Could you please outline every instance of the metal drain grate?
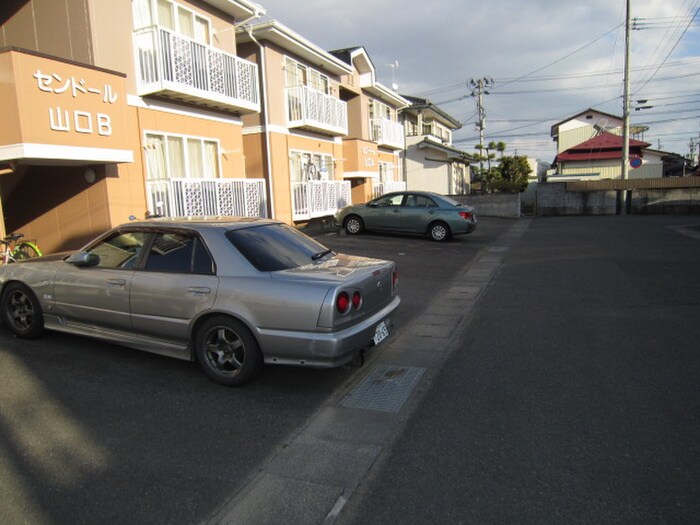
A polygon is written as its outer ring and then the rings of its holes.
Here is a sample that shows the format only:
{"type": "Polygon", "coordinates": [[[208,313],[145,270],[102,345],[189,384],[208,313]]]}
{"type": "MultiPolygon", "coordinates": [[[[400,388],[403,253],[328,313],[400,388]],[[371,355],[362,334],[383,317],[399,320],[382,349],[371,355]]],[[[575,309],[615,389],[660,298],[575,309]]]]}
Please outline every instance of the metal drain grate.
{"type": "Polygon", "coordinates": [[[374,368],[343,400],[339,405],[349,408],[356,408],[387,412],[399,412],[405,402],[413,391],[423,375],[425,368],[382,365],[374,368]]]}

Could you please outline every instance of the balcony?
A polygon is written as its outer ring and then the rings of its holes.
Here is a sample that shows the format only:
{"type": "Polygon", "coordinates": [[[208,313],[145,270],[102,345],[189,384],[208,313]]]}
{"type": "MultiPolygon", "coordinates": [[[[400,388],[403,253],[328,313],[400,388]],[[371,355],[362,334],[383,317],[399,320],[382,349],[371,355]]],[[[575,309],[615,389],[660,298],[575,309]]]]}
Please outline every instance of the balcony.
{"type": "Polygon", "coordinates": [[[384,182],[377,182],[373,183],[372,188],[372,199],[376,198],[388,193],[400,191],[406,191],[407,185],[405,181],[386,181],[384,182]]]}
{"type": "Polygon", "coordinates": [[[324,216],[334,215],[336,211],[352,203],[351,194],[351,186],[349,181],[310,181],[306,182],[292,182],[293,216],[293,221],[301,221],[324,216]]]}
{"type": "Polygon", "coordinates": [[[267,217],[267,209],[265,183],[263,179],[193,179],[170,179],[148,180],[146,186],[149,212],[168,217],[207,216],[267,217]]]}
{"type": "Polygon", "coordinates": [[[348,129],[347,103],[324,93],[305,86],[298,86],[293,88],[286,88],[287,113],[288,127],[293,128],[301,128],[325,134],[337,136],[347,135],[348,129]]]}
{"type": "Polygon", "coordinates": [[[257,65],[253,63],[160,27],[153,26],[139,30],[134,33],[134,43],[137,56],[138,86],[138,95],[157,95],[212,108],[243,113],[260,112],[260,97],[258,83],[257,65]]]}
{"type": "Polygon", "coordinates": [[[377,118],[371,120],[371,140],[381,146],[400,150],[405,148],[405,137],[403,125],[385,118],[377,118]]]}

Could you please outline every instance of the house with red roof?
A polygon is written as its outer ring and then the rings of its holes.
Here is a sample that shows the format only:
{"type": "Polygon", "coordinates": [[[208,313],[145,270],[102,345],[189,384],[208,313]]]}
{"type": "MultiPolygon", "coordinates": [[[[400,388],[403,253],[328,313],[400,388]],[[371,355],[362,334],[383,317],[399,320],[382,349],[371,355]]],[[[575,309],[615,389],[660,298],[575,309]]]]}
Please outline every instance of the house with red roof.
{"type": "MultiPolygon", "coordinates": [[[[623,138],[619,135],[605,131],[598,135],[566,150],[556,156],[554,164],[557,173],[548,177],[548,181],[596,180],[620,178],[622,169],[623,138]]],[[[628,173],[628,178],[655,178],[663,176],[664,158],[666,153],[649,149],[650,143],[630,138],[629,145],[629,153],[630,165],[628,173]]]]}
{"type": "MultiPolygon", "coordinates": [[[[562,182],[612,179],[620,179],[622,170],[623,141],[622,132],[622,119],[596,110],[589,109],[553,126],[551,135],[557,142],[557,153],[553,166],[554,170],[548,174],[547,181],[552,182],[562,182]]],[[[661,178],[665,173],[665,164],[676,155],[650,148],[651,144],[639,139],[648,128],[644,126],[635,126],[630,128],[628,179],[661,178]]]]}

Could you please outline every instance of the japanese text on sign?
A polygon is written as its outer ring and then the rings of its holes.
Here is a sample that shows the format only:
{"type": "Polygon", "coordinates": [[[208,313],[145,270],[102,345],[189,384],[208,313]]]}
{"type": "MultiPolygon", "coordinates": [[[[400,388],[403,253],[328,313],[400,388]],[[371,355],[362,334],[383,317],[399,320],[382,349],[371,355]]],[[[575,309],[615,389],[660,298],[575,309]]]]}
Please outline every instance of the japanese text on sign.
{"type": "MultiPolygon", "coordinates": [[[[49,109],[49,128],[54,131],[67,132],[74,130],[78,133],[89,134],[96,132],[101,136],[110,136],[112,132],[111,117],[103,113],[93,114],[87,111],[76,110],[70,111],[57,106],[49,109]]],[[[117,102],[118,96],[109,83],[99,87],[87,86],[84,79],[77,79],[73,76],[65,79],[56,73],[46,74],[38,69],[33,76],[37,81],[37,86],[40,91],[60,95],[67,93],[74,98],[84,95],[93,95],[100,96],[103,104],[113,104],[117,102]]]]}

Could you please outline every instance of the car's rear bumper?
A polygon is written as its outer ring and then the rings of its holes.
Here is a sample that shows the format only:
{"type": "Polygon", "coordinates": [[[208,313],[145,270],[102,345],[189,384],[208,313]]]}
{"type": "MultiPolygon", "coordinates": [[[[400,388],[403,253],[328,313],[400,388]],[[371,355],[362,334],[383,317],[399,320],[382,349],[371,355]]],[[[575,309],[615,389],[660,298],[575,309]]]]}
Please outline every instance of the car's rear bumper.
{"type": "Polygon", "coordinates": [[[336,367],[349,363],[360,352],[374,345],[375,334],[380,324],[384,322],[389,331],[389,335],[393,335],[393,315],[401,300],[398,295],[393,298],[392,302],[371,316],[352,326],[340,331],[327,333],[319,332],[297,332],[261,329],[256,333],[266,363],[321,367],[336,367]]]}

